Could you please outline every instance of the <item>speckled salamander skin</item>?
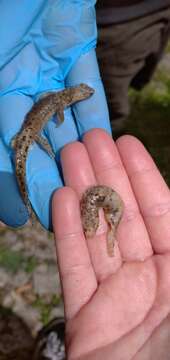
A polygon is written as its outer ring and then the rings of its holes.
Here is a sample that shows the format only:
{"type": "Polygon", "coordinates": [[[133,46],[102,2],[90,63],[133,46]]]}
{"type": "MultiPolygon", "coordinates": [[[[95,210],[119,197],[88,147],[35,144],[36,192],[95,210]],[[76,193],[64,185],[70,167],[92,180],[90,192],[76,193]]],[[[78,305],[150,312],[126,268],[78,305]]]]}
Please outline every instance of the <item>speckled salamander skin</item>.
{"type": "MultiPolygon", "coordinates": [[[[32,208],[28,197],[26,183],[26,161],[29,149],[32,144],[36,141],[38,141],[38,135],[42,142],[42,140],[39,135],[40,135],[41,131],[49,119],[55,114],[57,114],[59,124],[64,121],[64,109],[69,106],[77,102],[85,99],[91,96],[95,92],[92,88],[85,84],[80,84],[80,85],[68,88],[58,92],[53,92],[49,93],[43,97],[36,103],[34,104],[32,108],[27,114],[22,127],[20,131],[12,140],[11,144],[15,154],[15,168],[16,176],[20,192],[23,200],[27,208],[30,215],[32,214],[32,208]]],[[[42,146],[49,152],[46,145],[41,143],[41,147],[42,146]]]]}
{"type": "Polygon", "coordinates": [[[119,195],[111,188],[107,186],[103,185],[97,185],[91,187],[86,190],[82,197],[80,204],[82,222],[84,233],[87,238],[94,236],[98,227],[99,223],[99,208],[103,208],[106,221],[109,224],[110,230],[108,233],[107,243],[108,247],[108,252],[109,256],[114,256],[114,247],[115,235],[116,229],[121,219],[123,212],[123,202],[119,195]]]}

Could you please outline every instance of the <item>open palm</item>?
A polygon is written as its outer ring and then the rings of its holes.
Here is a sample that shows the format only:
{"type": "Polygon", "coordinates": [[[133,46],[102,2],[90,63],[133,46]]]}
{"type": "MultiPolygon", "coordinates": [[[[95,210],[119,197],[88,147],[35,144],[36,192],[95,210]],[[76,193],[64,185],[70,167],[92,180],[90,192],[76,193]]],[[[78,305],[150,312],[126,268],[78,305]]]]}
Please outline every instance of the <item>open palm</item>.
{"type": "Polygon", "coordinates": [[[167,359],[167,348],[170,324],[169,314],[170,304],[170,192],[149,154],[138,140],[131,136],[124,136],[114,143],[110,136],[102,130],[95,129],[86,133],[83,143],[76,142],[66,146],[62,153],[62,164],[66,187],[57,191],[53,199],[53,221],[55,233],[59,266],[64,298],[66,321],[66,341],[69,360],[80,359],[84,360],[117,359],[136,360],[167,359]],[[115,256],[109,258],[106,245],[107,227],[102,212],[100,224],[95,237],[86,240],[83,234],[80,215],[79,199],[86,188],[97,183],[110,186],[119,193],[125,204],[124,214],[117,230],[117,236],[118,242],[115,247],[115,256]]]}

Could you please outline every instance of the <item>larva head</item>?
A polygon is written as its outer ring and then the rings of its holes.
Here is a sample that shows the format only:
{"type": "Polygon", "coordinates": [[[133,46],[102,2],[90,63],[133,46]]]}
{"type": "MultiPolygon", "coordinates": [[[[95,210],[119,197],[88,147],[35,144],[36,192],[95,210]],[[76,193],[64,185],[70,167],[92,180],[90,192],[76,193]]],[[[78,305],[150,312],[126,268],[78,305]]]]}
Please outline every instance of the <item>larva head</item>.
{"type": "Polygon", "coordinates": [[[87,85],[83,83],[79,85],[74,88],[72,88],[72,94],[75,98],[78,101],[83,100],[90,97],[94,92],[94,89],[87,85]]]}

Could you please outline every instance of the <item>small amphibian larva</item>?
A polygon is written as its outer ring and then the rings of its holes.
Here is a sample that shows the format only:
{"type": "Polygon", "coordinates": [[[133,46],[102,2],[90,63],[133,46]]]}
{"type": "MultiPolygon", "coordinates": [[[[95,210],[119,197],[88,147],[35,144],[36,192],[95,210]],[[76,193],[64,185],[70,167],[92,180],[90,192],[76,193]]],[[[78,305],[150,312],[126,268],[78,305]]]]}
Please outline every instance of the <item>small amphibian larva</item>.
{"type": "Polygon", "coordinates": [[[116,229],[121,219],[123,212],[123,202],[119,195],[111,188],[107,186],[103,185],[97,185],[91,187],[87,189],[83,195],[80,203],[82,222],[84,233],[87,238],[94,236],[98,227],[99,223],[99,208],[103,208],[105,217],[110,229],[107,236],[107,240],[108,252],[109,256],[114,256],[114,249],[115,237],[116,229]]]}

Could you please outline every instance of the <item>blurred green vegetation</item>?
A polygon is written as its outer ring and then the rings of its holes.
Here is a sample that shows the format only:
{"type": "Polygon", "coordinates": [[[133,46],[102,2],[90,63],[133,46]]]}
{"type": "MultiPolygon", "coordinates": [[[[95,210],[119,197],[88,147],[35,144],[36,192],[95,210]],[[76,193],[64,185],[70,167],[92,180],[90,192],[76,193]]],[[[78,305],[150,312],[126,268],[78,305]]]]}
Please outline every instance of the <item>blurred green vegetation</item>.
{"type": "Polygon", "coordinates": [[[1,267],[5,268],[8,272],[15,273],[18,271],[23,270],[24,270],[28,273],[32,273],[37,265],[37,262],[35,257],[25,257],[21,251],[14,251],[7,247],[3,245],[1,245],[0,248],[0,267],[1,267]]]}
{"type": "Polygon", "coordinates": [[[50,321],[50,319],[51,311],[56,307],[60,305],[62,301],[61,296],[53,295],[53,297],[50,303],[48,304],[44,301],[42,297],[37,296],[37,297],[32,306],[40,311],[41,320],[44,326],[45,325],[50,321]]]}
{"type": "Polygon", "coordinates": [[[129,92],[131,107],[131,111],[124,128],[123,133],[134,135],[139,138],[150,152],[168,185],[170,186],[170,70],[169,73],[165,70],[159,68],[150,84],[145,87],[142,91],[138,92],[131,89],[129,92]]]}

